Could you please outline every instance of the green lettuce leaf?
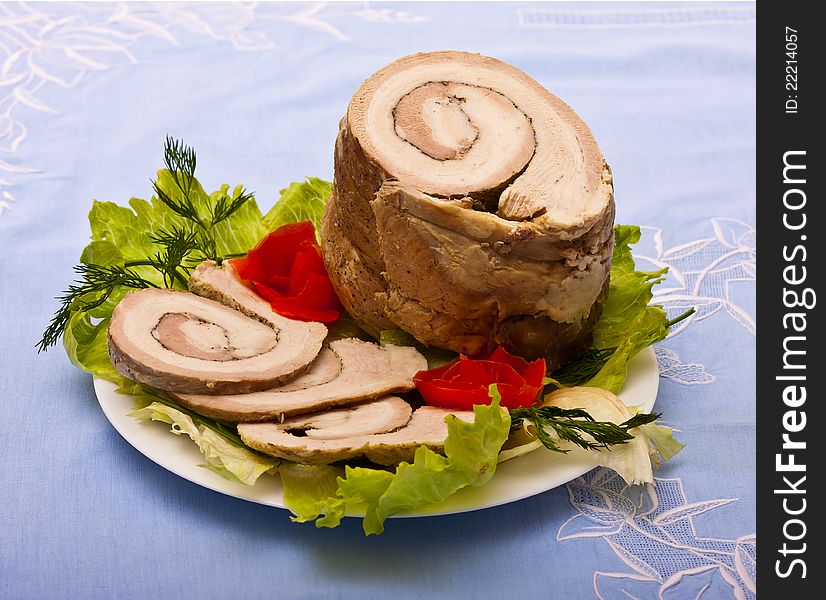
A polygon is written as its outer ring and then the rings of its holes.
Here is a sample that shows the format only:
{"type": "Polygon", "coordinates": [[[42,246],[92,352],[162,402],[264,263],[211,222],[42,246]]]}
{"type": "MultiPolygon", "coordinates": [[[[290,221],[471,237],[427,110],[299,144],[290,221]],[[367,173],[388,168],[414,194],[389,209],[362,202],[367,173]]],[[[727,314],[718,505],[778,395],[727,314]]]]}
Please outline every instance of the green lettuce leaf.
{"type": "Polygon", "coordinates": [[[364,511],[364,516],[362,525],[365,535],[378,534],[383,531],[383,522],[378,513],[378,505],[381,498],[389,488],[395,477],[393,473],[384,470],[367,468],[345,466],[345,478],[339,477],[337,481],[338,485],[335,496],[324,499],[319,499],[319,512],[325,515],[316,520],[316,527],[336,528],[340,523],[346,512],[358,513],[364,511]]]}
{"type": "Polygon", "coordinates": [[[263,221],[268,230],[272,230],[285,224],[311,220],[315,226],[316,232],[320,230],[321,217],[332,187],[331,183],[315,177],[309,177],[303,182],[293,182],[287,188],[280,190],[280,199],[264,217],[263,221]]]}
{"type": "MultiPolygon", "coordinates": [[[[105,266],[122,265],[128,261],[140,261],[158,253],[161,247],[151,239],[154,234],[176,227],[185,228],[185,221],[157,198],[148,201],[133,197],[129,202],[129,209],[110,202],[94,202],[89,214],[92,241],[83,249],[81,263],[105,266]]],[[[84,311],[81,305],[99,299],[101,294],[88,294],[75,303],[63,334],[63,344],[68,356],[74,365],[92,374],[117,382],[120,378],[108,360],[107,333],[109,319],[115,306],[129,290],[118,286],[105,302],[92,310],[84,311]]],[[[263,222],[263,217],[254,200],[250,200],[228,218],[212,227],[217,251],[221,256],[245,253],[268,231],[263,222]]],[[[209,206],[226,196],[235,197],[241,193],[242,187],[238,186],[230,193],[227,184],[208,196],[196,179],[193,183],[191,197],[201,216],[206,219],[210,212],[209,206]]],[[[157,184],[168,196],[177,197],[181,194],[167,170],[159,170],[157,184]]],[[[164,285],[163,276],[155,269],[144,266],[131,267],[143,278],[159,286],[164,285]]],[[[175,281],[172,287],[185,288],[180,282],[175,281]]]]}
{"type": "MultiPolygon", "coordinates": [[[[102,305],[88,311],[72,310],[62,338],[64,349],[73,365],[94,375],[116,382],[120,381],[120,376],[111,363],[108,352],[107,332],[111,314],[117,304],[128,290],[124,288],[117,288],[102,305]]],[[[123,256],[112,242],[100,240],[91,242],[84,250],[81,256],[81,262],[106,266],[123,263],[123,256]]],[[[81,301],[87,302],[97,299],[93,293],[81,297],[81,301]]]]}
{"type": "MultiPolygon", "coordinates": [[[[89,310],[82,310],[82,304],[99,300],[99,295],[87,294],[73,304],[63,336],[64,348],[73,365],[94,375],[119,383],[123,392],[133,395],[142,407],[131,413],[137,419],[161,420],[171,425],[174,433],[185,433],[196,443],[206,459],[205,467],[230,480],[252,485],[264,473],[272,471],[281,462],[249,450],[234,433],[217,423],[189,412],[158,396],[150,389],[122,378],[112,365],[108,354],[107,333],[112,311],[129,289],[117,287],[101,305],[89,310]]],[[[81,254],[81,263],[105,266],[121,265],[130,261],[141,261],[159,252],[161,247],[152,239],[158,232],[187,227],[187,222],[154,196],[150,201],[132,197],[127,208],[111,202],[93,202],[89,215],[91,240],[81,254]]],[[[212,226],[217,254],[224,256],[244,254],[273,228],[295,219],[310,218],[318,222],[331,185],[319,179],[311,179],[306,182],[293,184],[283,191],[281,199],[265,218],[252,198],[226,219],[212,226]]],[[[218,201],[235,198],[242,193],[242,185],[231,190],[227,184],[208,194],[194,178],[189,194],[199,215],[206,223],[218,201]]],[[[182,193],[167,170],[159,170],[156,183],[165,194],[177,201],[182,193]]],[[[132,267],[142,277],[159,286],[164,285],[163,276],[152,267],[132,267]]],[[[180,289],[183,285],[176,281],[171,285],[180,289]]]]}
{"type": "Polygon", "coordinates": [[[292,522],[304,522],[315,519],[323,508],[326,500],[335,494],[338,487],[338,478],[345,473],[342,468],[328,465],[307,465],[287,462],[283,462],[279,469],[279,473],[282,485],[285,505],[293,513],[292,522]]]}
{"type": "Polygon", "coordinates": [[[349,338],[357,338],[364,341],[373,342],[377,341],[373,337],[359,326],[355,321],[350,314],[344,311],[339,319],[333,323],[328,325],[328,334],[326,340],[328,342],[340,339],[349,338]]]}
{"type": "MultiPolygon", "coordinates": [[[[593,455],[600,465],[610,468],[620,475],[628,484],[653,483],[653,468],[660,465],[660,456],[667,461],[685,446],[674,438],[670,428],[653,423],[648,423],[628,430],[634,437],[629,441],[596,451],[593,455]]],[[[545,397],[545,404],[566,409],[584,409],[594,420],[621,424],[632,418],[637,411],[635,407],[626,406],[616,395],[600,388],[576,386],[557,390],[545,397]]],[[[561,440],[556,432],[549,428],[545,431],[558,441],[563,448],[570,449],[576,448],[571,442],[561,440]]],[[[526,447],[525,452],[533,449],[526,447]]]]}
{"type": "Polygon", "coordinates": [[[81,255],[80,262],[86,264],[95,264],[103,266],[107,266],[121,264],[126,261],[120,249],[113,242],[106,240],[95,240],[86,246],[81,255]]]}
{"type": "Polygon", "coordinates": [[[635,326],[638,322],[647,318],[646,313],[653,312],[661,315],[663,325],[666,321],[665,312],[659,307],[648,307],[653,296],[652,287],[662,281],[668,269],[649,272],[637,271],[630,246],[638,243],[641,236],[640,228],[636,226],[615,225],[615,245],[613,253],[609,293],[600,318],[594,330],[594,346],[598,348],[617,347],[637,330],[635,326]]]}
{"type": "Polygon", "coordinates": [[[109,357],[107,337],[109,318],[105,318],[94,324],[92,314],[76,311],[71,314],[63,335],[63,345],[68,357],[73,365],[96,376],[112,381],[118,381],[121,377],[112,364],[109,357]]]}
{"type": "MultiPolygon", "coordinates": [[[[485,406],[474,406],[475,419],[471,424],[449,415],[447,419],[448,435],[443,456],[423,446],[417,449],[412,463],[400,463],[395,472],[361,467],[345,467],[345,477],[338,477],[338,486],[334,494],[327,497],[304,497],[291,508],[300,521],[316,519],[316,527],[336,527],[347,512],[364,512],[363,528],[366,535],[382,533],[385,519],[393,515],[444,501],[461,488],[483,485],[494,475],[499,451],[509,434],[510,416],[498,406],[501,398],[493,385],[491,389],[492,403],[485,406]]],[[[313,487],[325,494],[328,484],[313,487]]],[[[329,473],[319,475],[329,477],[329,473]]]]}
{"type": "Polygon", "coordinates": [[[247,485],[253,485],[262,474],[275,471],[279,465],[278,460],[260,455],[231,442],[213,430],[203,425],[196,424],[192,417],[179,410],[159,402],[152,402],[147,406],[131,411],[130,416],[142,420],[160,421],[171,425],[171,431],[177,435],[186,434],[196,443],[207,460],[207,464],[199,466],[205,467],[232,481],[238,481],[247,485]]]}
{"type": "Polygon", "coordinates": [[[655,422],[640,426],[639,429],[648,439],[656,449],[659,456],[666,461],[668,461],[681,451],[686,445],[673,437],[673,429],[655,422]]]}

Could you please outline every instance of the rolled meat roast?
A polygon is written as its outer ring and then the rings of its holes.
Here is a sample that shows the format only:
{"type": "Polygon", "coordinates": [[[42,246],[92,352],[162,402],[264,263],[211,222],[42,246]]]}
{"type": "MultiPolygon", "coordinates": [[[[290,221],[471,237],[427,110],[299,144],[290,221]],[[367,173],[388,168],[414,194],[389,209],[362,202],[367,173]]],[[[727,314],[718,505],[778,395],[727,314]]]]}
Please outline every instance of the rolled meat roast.
{"type": "Polygon", "coordinates": [[[346,309],[364,329],[377,336],[382,329],[402,328],[425,344],[474,355],[500,344],[527,358],[546,356],[556,363],[566,362],[586,347],[607,293],[613,240],[614,205],[611,172],[586,124],[563,102],[517,68],[491,58],[460,52],[437,52],[407,56],[378,71],[358,88],[342,121],[335,149],[334,189],[325,210],[321,231],[325,262],[335,288],[346,309]]]}

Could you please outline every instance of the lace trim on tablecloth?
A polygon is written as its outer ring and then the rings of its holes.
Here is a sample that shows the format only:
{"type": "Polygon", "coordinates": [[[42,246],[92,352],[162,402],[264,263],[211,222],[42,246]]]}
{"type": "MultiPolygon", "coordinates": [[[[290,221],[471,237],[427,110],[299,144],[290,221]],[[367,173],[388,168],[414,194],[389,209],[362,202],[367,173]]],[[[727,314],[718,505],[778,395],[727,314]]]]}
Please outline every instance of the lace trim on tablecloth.
{"type": "Polygon", "coordinates": [[[735,25],[753,23],[756,17],[756,9],[750,6],[728,7],[707,5],[690,7],[615,7],[598,9],[544,8],[521,8],[516,10],[520,27],[548,29],[555,28],[589,28],[614,29],[648,27],[679,27],[703,25],[735,25]]]}

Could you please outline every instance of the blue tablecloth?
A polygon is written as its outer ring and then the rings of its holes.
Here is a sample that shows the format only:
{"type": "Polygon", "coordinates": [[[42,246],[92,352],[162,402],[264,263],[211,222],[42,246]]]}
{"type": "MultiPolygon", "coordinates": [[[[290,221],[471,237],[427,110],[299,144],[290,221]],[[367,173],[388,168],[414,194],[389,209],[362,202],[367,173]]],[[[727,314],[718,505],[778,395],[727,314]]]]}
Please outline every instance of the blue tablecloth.
{"type": "Polygon", "coordinates": [[[0,598],[607,598],[752,598],[755,594],[754,273],[755,7],[751,3],[623,4],[514,3],[66,4],[1,4],[0,9],[0,387],[3,420],[0,451],[0,598]],[[698,314],[657,347],[662,379],[657,406],[688,447],[659,471],[655,491],[641,502],[602,469],[550,492],[495,509],[438,518],[392,520],[382,536],[365,538],[356,519],[332,531],[291,524],[285,511],[243,502],[199,487],[158,467],[126,443],[112,428],[96,403],[91,377],[73,368],[59,348],[38,357],[34,346],[57,305],[52,297],[65,288],[89,233],[86,216],[93,198],[124,203],[132,196],[147,197],[166,134],[182,138],[198,150],[198,174],[208,187],[243,182],[268,209],[285,183],[308,176],[332,177],[333,141],[348,100],[360,81],[385,64],[407,53],[446,48],[482,52],[518,66],[568,102],[588,122],[615,174],[618,222],[644,225],[639,260],[672,269],[656,296],[672,315],[694,305],[698,314]]]}

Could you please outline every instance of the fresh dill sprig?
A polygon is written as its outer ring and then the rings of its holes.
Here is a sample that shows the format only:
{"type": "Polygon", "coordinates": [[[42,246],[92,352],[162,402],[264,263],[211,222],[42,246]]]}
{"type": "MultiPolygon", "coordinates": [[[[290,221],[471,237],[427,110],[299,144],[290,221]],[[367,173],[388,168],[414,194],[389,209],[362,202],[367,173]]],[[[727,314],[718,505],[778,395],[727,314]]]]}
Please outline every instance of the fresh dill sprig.
{"type": "Polygon", "coordinates": [[[182,140],[177,140],[167,135],[165,142],[164,151],[164,164],[171,175],[177,186],[181,191],[186,199],[188,200],[195,177],[195,173],[197,162],[196,155],[193,148],[184,144],[182,140]]]}
{"type": "Polygon", "coordinates": [[[616,346],[602,349],[592,348],[588,350],[574,361],[554,371],[552,376],[555,381],[564,386],[576,386],[581,385],[594,377],[604,366],[616,350],[616,346]]]}
{"type": "Polygon", "coordinates": [[[253,198],[253,194],[248,192],[243,188],[238,195],[234,198],[224,195],[217,201],[212,209],[211,220],[211,225],[214,226],[225,220],[237,211],[247,202],[253,198]]]}
{"type": "Polygon", "coordinates": [[[534,425],[536,437],[549,450],[565,453],[569,451],[560,447],[557,440],[550,434],[549,429],[553,431],[560,440],[571,442],[580,447],[593,450],[606,449],[613,445],[627,443],[635,437],[628,430],[654,421],[659,418],[659,414],[639,413],[621,424],[596,421],[583,409],[564,409],[553,406],[510,409],[512,428],[526,421],[534,425]]]}
{"type": "Polygon", "coordinates": [[[679,315],[673,319],[670,320],[665,323],[664,327],[669,328],[683,320],[687,318],[696,312],[695,308],[691,307],[690,309],[679,315]]]}
{"type": "Polygon", "coordinates": [[[164,278],[164,285],[170,289],[176,281],[186,287],[189,274],[184,262],[194,250],[198,249],[197,236],[195,232],[183,230],[173,226],[170,231],[163,230],[149,235],[150,239],[163,247],[163,251],[157,253],[148,261],[152,267],[161,272],[164,278]]]}
{"type": "Polygon", "coordinates": [[[81,310],[85,312],[101,306],[119,286],[134,289],[158,286],[145,279],[128,267],[123,265],[103,266],[92,264],[82,264],[74,267],[74,271],[81,277],[57,298],[62,304],[51,320],[41,340],[37,343],[38,352],[44,351],[57,342],[63,333],[73,310],[81,310]],[[88,300],[83,299],[88,296],[92,297],[88,300]]]}
{"type": "Polygon", "coordinates": [[[203,221],[191,197],[192,186],[194,181],[194,173],[196,165],[196,157],[193,149],[182,142],[167,136],[164,149],[164,164],[180,193],[179,197],[174,197],[165,191],[158,180],[153,181],[153,188],[156,195],[171,211],[205,230],[206,225],[203,221]]]}
{"type": "Polygon", "coordinates": [[[38,351],[44,351],[57,342],[63,334],[73,312],[78,311],[86,312],[102,305],[120,287],[135,289],[160,286],[136,272],[134,267],[149,267],[161,274],[164,287],[171,288],[176,286],[186,288],[189,275],[196,264],[205,259],[210,259],[220,264],[224,258],[218,252],[218,246],[213,228],[230,217],[254,196],[242,189],[234,198],[225,193],[202,208],[207,214],[202,215],[193,197],[195,182],[196,155],[193,149],[182,142],[167,136],[164,147],[164,164],[179,193],[167,193],[158,180],[152,181],[156,197],[173,212],[185,220],[183,225],[149,232],[149,240],[158,246],[158,250],[147,257],[126,261],[119,265],[105,266],[93,264],[82,264],[73,268],[81,277],[57,298],[61,304],[37,345],[38,351]]]}
{"type": "Polygon", "coordinates": [[[204,256],[221,264],[222,258],[218,254],[213,228],[230,217],[255,196],[242,188],[238,195],[231,197],[225,193],[213,203],[208,204],[206,208],[209,214],[201,215],[192,196],[192,189],[195,178],[194,174],[197,162],[194,150],[180,141],[167,136],[164,149],[164,163],[180,194],[169,195],[157,179],[153,183],[153,188],[157,198],[175,213],[190,222],[194,228],[195,236],[192,241],[195,249],[201,252],[204,256]]]}

